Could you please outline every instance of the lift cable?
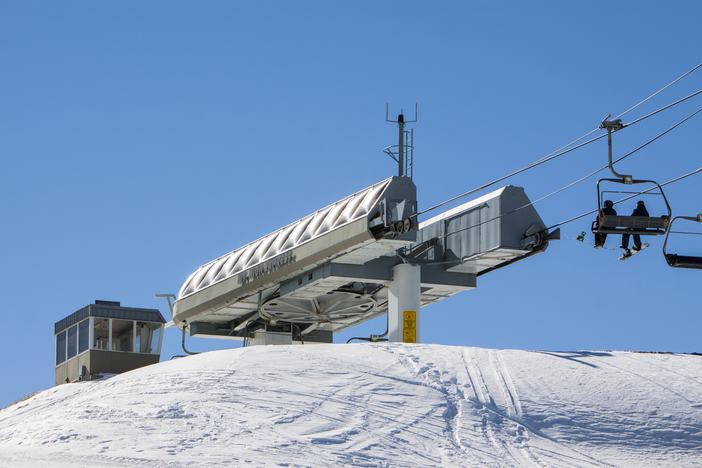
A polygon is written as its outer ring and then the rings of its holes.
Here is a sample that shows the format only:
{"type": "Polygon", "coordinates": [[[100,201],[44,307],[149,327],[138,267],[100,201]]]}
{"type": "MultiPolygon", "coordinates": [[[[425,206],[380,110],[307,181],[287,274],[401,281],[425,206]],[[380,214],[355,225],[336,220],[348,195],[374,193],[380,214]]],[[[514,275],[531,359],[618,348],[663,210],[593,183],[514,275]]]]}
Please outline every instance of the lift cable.
{"type": "Polygon", "coordinates": [[[702,233],[700,232],[692,232],[674,231],[669,231],[670,233],[677,234],[683,234],[698,235],[702,235],[702,233]]]}
{"type": "MultiPolygon", "coordinates": [[[[586,216],[596,213],[598,210],[596,209],[580,215],[559,223],[547,228],[549,230],[556,227],[561,226],[568,223],[586,216]]],[[[687,174],[659,185],[662,187],[678,181],[698,173],[702,171],[702,166],[700,168],[687,174]]],[[[635,193],[629,196],[614,202],[615,205],[633,198],[651,191],[658,187],[650,187],[652,188],[639,192],[635,193]]]]}
{"type": "MultiPolygon", "coordinates": [[[[699,113],[702,112],[702,107],[696,111],[658,135],[637,148],[629,153],[614,161],[613,164],[617,163],[650,144],[666,134],[679,126],[699,113]]],[[[610,167],[606,166],[605,168],[610,167]]]]}
{"type": "MultiPolygon", "coordinates": [[[[549,155],[523,168],[470,191],[422,211],[417,214],[417,216],[428,212],[462,198],[482,190],[488,187],[515,175],[530,169],[550,160],[554,159],[576,149],[580,148],[588,144],[607,136],[606,133],[600,136],[587,141],[577,146],[568,149],[559,153],[549,155]]],[[[597,128],[575,141],[576,142],[598,130],[597,128]]],[[[571,143],[563,147],[565,148],[574,143],[571,143]]]]}
{"type": "Polygon", "coordinates": [[[689,99],[702,93],[702,90],[700,90],[668,105],[661,108],[638,119],[622,126],[623,129],[627,127],[635,124],[645,119],[674,106],[689,99]]]}
{"type": "MultiPolygon", "coordinates": [[[[587,179],[608,168],[609,164],[553,192],[523,206],[517,208],[509,212],[469,227],[458,230],[438,237],[439,238],[444,238],[457,233],[474,228],[509,215],[559,193],[587,179]]],[[[658,139],[702,111],[702,107],[695,112],[647,142],[625,155],[614,161],[615,164],[630,156],[658,139]]],[[[549,230],[572,221],[599,211],[597,210],[592,210],[592,211],[566,221],[547,228],[549,230]]],[[[663,186],[698,172],[702,171],[702,167],[694,172],[680,178],[661,185],[663,186]]],[[[619,203],[628,199],[649,191],[654,188],[641,192],[637,193],[631,196],[616,202],[619,203]]]]}
{"type": "MultiPolygon", "coordinates": [[[[607,136],[606,134],[599,136],[573,147],[568,148],[571,145],[594,133],[599,128],[590,132],[565,146],[560,149],[569,148],[563,151],[559,150],[516,171],[451,199],[431,207],[418,213],[414,216],[418,216],[482,190],[515,175],[530,169],[580,148],[607,136]]],[[[697,95],[702,94],[702,89],[690,95],[649,114],[634,121],[623,125],[622,128],[629,127],[643,120],[678,104],[697,95]]]]}
{"type": "MultiPolygon", "coordinates": [[[[475,193],[518,174],[533,168],[543,163],[554,159],[602,138],[608,135],[602,135],[587,141],[577,146],[570,148],[569,147],[598,130],[599,127],[548,155],[518,170],[451,199],[436,205],[417,213],[413,218],[475,193]],[[563,148],[568,148],[562,152],[563,148]]],[[[683,98],[638,119],[622,126],[624,128],[631,126],[645,119],[672,107],[702,93],[702,89],[683,98]]],[[[690,71],[645,100],[620,115],[623,115],[647,100],[659,93],[702,65],[702,63],[690,71]]]]}
{"type": "Polygon", "coordinates": [[[702,62],[689,71],[678,78],[658,91],[642,101],[621,114],[614,118],[615,120],[621,117],[630,111],[634,109],[652,98],[674,84],[679,81],[686,76],[690,74],[702,66],[702,62]]]}

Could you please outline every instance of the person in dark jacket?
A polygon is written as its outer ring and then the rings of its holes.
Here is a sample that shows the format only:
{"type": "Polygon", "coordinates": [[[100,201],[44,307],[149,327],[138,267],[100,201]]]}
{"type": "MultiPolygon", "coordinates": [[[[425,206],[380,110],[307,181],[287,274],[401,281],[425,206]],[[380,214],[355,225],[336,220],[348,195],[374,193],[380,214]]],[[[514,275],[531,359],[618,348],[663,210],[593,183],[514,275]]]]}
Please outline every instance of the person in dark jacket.
{"type": "MultiPolygon", "coordinates": [[[[633,212],[631,216],[642,216],[649,217],[649,214],[647,210],[643,201],[638,201],[636,207],[633,212]]],[[[620,247],[629,252],[628,246],[629,242],[630,234],[622,234],[622,244],[620,247]]],[[[634,245],[633,250],[637,251],[641,249],[641,240],[639,235],[634,234],[634,245]]]]}
{"type": "MultiPolygon", "coordinates": [[[[600,209],[602,214],[607,215],[616,216],[617,214],[616,210],[613,207],[614,203],[610,200],[606,200],[604,203],[604,208],[600,209]]],[[[595,248],[600,248],[604,246],[608,234],[600,234],[599,232],[595,232],[595,248]]]]}

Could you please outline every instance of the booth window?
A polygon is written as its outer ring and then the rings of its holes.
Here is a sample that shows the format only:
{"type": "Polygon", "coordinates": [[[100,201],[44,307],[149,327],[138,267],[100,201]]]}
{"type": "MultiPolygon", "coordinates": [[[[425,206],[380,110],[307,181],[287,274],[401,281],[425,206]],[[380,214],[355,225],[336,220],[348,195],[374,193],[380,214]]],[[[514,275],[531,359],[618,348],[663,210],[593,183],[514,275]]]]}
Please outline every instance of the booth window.
{"type": "Polygon", "coordinates": [[[134,325],[134,321],[116,320],[112,320],[112,351],[126,351],[133,352],[134,325]]]}
{"type": "Polygon", "coordinates": [[[158,354],[158,345],[160,337],[161,328],[161,324],[150,322],[137,322],[136,347],[136,352],[143,353],[158,354]]]}
{"type": "Polygon", "coordinates": [[[63,363],[66,359],[66,331],[63,331],[57,335],[56,346],[56,365],[63,363]]]}
{"type": "Polygon", "coordinates": [[[71,359],[77,355],[77,347],[78,333],[78,329],[76,324],[68,329],[67,338],[67,359],[71,359]]]}
{"type": "Polygon", "coordinates": [[[161,338],[161,334],[163,327],[161,324],[155,323],[151,323],[149,326],[154,327],[151,339],[150,354],[159,354],[160,352],[159,347],[159,343],[161,338]]]}
{"type": "Polygon", "coordinates": [[[88,350],[89,346],[89,320],[84,320],[78,324],[78,354],[82,353],[88,350]]]}
{"type": "Polygon", "coordinates": [[[93,349],[104,350],[109,350],[109,319],[102,319],[94,318],[93,337],[93,349]]]}

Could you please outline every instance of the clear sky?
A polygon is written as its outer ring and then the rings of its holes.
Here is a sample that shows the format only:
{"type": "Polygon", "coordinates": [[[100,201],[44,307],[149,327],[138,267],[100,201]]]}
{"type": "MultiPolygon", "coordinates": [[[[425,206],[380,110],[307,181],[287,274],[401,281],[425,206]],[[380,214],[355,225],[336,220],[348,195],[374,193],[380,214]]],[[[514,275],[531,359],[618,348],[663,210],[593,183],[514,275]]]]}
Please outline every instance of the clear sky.
{"type": "MultiPolygon", "coordinates": [[[[175,293],[197,267],[395,173],[397,165],[380,150],[396,142],[396,125],[385,122],[386,103],[393,119],[402,108],[411,117],[417,104],[414,175],[420,211],[519,169],[593,130],[607,114],[619,115],[701,63],[702,5],[697,1],[539,2],[298,1],[224,2],[138,1],[66,2],[0,0],[0,281],[5,329],[0,344],[0,408],[32,391],[53,386],[54,323],[95,300],[120,301],[124,306],[158,308],[168,317],[167,303],[153,294],[175,293]]],[[[598,250],[567,238],[588,230],[592,215],[561,226],[563,237],[542,254],[478,278],[478,288],[422,310],[423,342],[514,349],[702,352],[699,295],[702,271],[669,269],[662,256],[663,238],[649,238],[652,247],[627,262],[616,262],[620,251],[598,250]]],[[[616,166],[621,172],[662,183],[700,168],[700,114],[616,166]]],[[[523,187],[533,201],[607,165],[607,140],[601,140],[503,182],[523,187]]],[[[535,205],[549,227],[597,208],[596,180],[612,176],[605,171],[535,205]]],[[[614,135],[615,157],[628,153],[702,107],[702,94],[614,135]]],[[[702,173],[664,187],[675,216],[702,213],[702,173]]],[[[626,124],[702,88],[701,68],[622,117],[626,124]]],[[[386,331],[382,317],[334,337],[336,342],[386,331]]],[[[179,331],[168,329],[162,359],[181,353],[179,331]]],[[[702,236],[684,236],[679,254],[702,254],[702,236]]],[[[191,338],[188,348],[198,351],[242,344],[191,338]]],[[[623,215],[635,207],[632,200],[616,207],[623,215]]]]}

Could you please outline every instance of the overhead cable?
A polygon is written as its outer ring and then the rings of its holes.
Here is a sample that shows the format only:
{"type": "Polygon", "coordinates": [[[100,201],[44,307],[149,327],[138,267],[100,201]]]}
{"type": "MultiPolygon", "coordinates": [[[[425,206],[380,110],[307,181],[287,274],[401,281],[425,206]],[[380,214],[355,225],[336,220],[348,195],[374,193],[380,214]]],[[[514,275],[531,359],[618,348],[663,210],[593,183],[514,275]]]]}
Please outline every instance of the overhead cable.
{"type": "Polygon", "coordinates": [[[623,125],[623,128],[625,128],[635,124],[645,119],[674,106],[684,101],[702,93],[702,90],[700,90],[687,96],[673,103],[663,107],[632,122],[623,125]]]}
{"type": "MultiPolygon", "coordinates": [[[[593,176],[609,167],[607,165],[549,194],[511,211],[491,219],[466,228],[461,229],[439,237],[444,238],[457,233],[474,228],[506,216],[532,205],[557,194],[593,176]]],[[[613,164],[620,162],[671,131],[702,111],[702,107],[695,112],[647,142],[621,157],[614,161],[613,164]]],[[[547,228],[549,230],[553,228],[591,214],[597,212],[597,210],[593,210],[589,212],[566,221],[547,228]]],[[[651,190],[651,189],[635,194],[622,200],[617,201],[615,204],[619,203],[633,197],[651,190]]],[[[700,171],[701,169],[682,177],[683,178],[700,171]]],[[[663,186],[674,181],[669,181],[663,186]]]]}
{"type": "MultiPolygon", "coordinates": [[[[504,180],[515,175],[537,166],[543,163],[556,158],[574,150],[582,147],[595,141],[607,136],[606,133],[600,136],[587,141],[577,146],[568,149],[559,153],[549,155],[519,170],[495,180],[489,183],[446,201],[418,213],[418,215],[428,212],[462,198],[477,192],[504,180]]],[[[576,142],[586,137],[598,129],[596,129],[581,137],[568,145],[564,146],[567,147],[576,142]]]]}
{"type": "Polygon", "coordinates": [[[670,233],[675,234],[683,234],[698,235],[702,235],[702,233],[698,232],[677,231],[676,231],[669,231],[670,233]]]}
{"type": "MultiPolygon", "coordinates": [[[[583,217],[597,212],[599,210],[596,209],[580,215],[559,223],[547,228],[549,230],[556,227],[561,226],[568,223],[583,217]]],[[[678,181],[698,173],[702,171],[702,166],[700,168],[687,174],[659,185],[662,187],[678,181]]],[[[617,204],[630,199],[649,192],[657,188],[658,187],[650,187],[652,188],[639,192],[635,193],[629,196],[619,200],[614,203],[617,204]]]]}
{"type": "MultiPolygon", "coordinates": [[[[600,129],[596,128],[588,133],[548,155],[523,168],[453,198],[417,213],[416,217],[443,206],[480,191],[504,180],[568,153],[600,139],[608,135],[602,135],[587,141],[577,146],[570,148],[569,147],[600,129]],[[568,148],[562,152],[563,148],[568,148]]],[[[702,89],[638,119],[622,126],[624,128],[631,126],[645,119],[670,108],[691,98],[702,93],[702,89]]],[[[669,87],[673,84],[702,66],[701,63],[648,98],[618,116],[620,117],[669,87]]],[[[657,138],[667,133],[660,134],[657,138]]],[[[685,121],[686,119],[676,125],[676,126],[685,121]]],[[[668,131],[672,130],[675,126],[669,129],[668,131]]],[[[655,141],[655,139],[649,142],[655,141]]]]}
{"type": "Polygon", "coordinates": [[[621,117],[630,111],[644,103],[674,84],[679,81],[683,78],[699,68],[702,67],[702,62],[689,71],[678,78],[658,91],[642,101],[621,114],[614,118],[615,120],[621,117]]]}
{"type": "Polygon", "coordinates": [[[624,156],[616,160],[613,164],[622,160],[641,149],[660,138],[680,125],[699,113],[702,112],[702,107],[687,117],[660,134],[655,137],[624,156]]]}
{"type": "MultiPolygon", "coordinates": [[[[656,140],[692,117],[702,111],[702,107],[700,109],[649,141],[613,162],[616,163],[622,160],[656,140]]],[[[599,211],[596,209],[557,224],[548,228],[549,230],[591,214],[599,211]]],[[[676,179],[667,182],[661,185],[661,187],[702,171],[702,168],[676,179]]],[[[615,204],[622,202],[639,195],[653,190],[655,187],[642,192],[639,192],[623,199],[617,201],[615,204]]],[[[583,180],[608,167],[607,165],[605,167],[568,186],[569,187],[583,180]]]]}

